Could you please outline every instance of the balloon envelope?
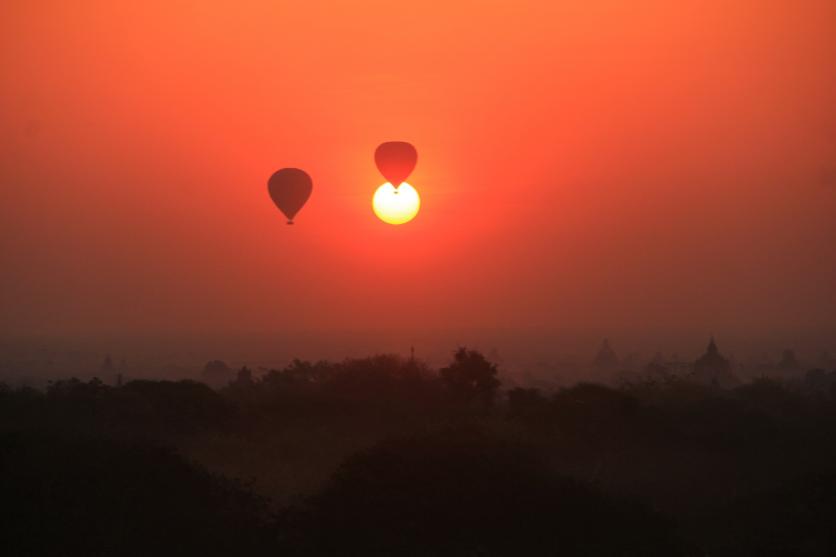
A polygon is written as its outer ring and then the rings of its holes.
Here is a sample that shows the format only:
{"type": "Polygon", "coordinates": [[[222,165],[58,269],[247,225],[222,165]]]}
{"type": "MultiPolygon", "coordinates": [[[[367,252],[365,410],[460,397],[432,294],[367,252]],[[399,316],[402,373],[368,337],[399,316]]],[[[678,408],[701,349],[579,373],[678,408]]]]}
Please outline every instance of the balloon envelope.
{"type": "Polygon", "coordinates": [[[298,212],[306,203],[312,192],[312,180],[306,172],[296,168],[283,168],[274,173],[268,181],[268,189],[270,196],[275,204],[288,219],[288,224],[293,224],[293,219],[298,212]]]}
{"type": "Polygon", "coordinates": [[[396,188],[406,180],[413,170],[417,162],[417,152],[414,146],[407,142],[397,141],[383,143],[376,148],[375,155],[375,162],[377,167],[384,177],[396,188]]]}

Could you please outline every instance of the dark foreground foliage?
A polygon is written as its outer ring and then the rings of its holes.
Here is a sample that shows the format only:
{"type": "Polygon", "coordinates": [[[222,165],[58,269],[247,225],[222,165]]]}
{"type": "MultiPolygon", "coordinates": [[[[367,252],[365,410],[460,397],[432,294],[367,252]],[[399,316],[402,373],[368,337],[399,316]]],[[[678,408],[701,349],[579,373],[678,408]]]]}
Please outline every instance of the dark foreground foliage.
{"type": "Polygon", "coordinates": [[[502,392],[496,367],[479,353],[461,349],[449,366],[437,371],[416,360],[384,356],[335,362],[295,362],[283,369],[254,373],[244,367],[231,383],[217,391],[194,381],[133,381],[114,388],[99,381],[57,381],[44,392],[0,386],[0,535],[2,555],[107,555],[478,556],[542,555],[581,556],[836,556],[836,372],[814,370],[795,383],[759,380],[724,391],[669,377],[635,380],[616,388],[586,382],[549,393],[524,387],[502,392]]]}
{"type": "Polygon", "coordinates": [[[553,473],[538,455],[523,447],[509,444],[472,431],[446,431],[434,435],[385,442],[346,461],[323,492],[312,500],[307,509],[288,513],[285,522],[296,536],[288,546],[297,555],[508,556],[519,555],[676,556],[693,554],[676,531],[672,522],[637,501],[605,495],[582,482],[553,473]]]}
{"type": "Polygon", "coordinates": [[[65,439],[60,437],[4,434],[0,439],[0,533],[5,555],[100,556],[199,555],[206,556],[266,554],[273,544],[266,501],[235,482],[211,475],[191,465],[168,449],[148,445],[128,444],[96,439],[65,439]]]}
{"type": "Polygon", "coordinates": [[[736,499],[711,517],[709,530],[711,539],[707,544],[717,555],[736,555],[744,557],[781,557],[785,556],[814,557],[836,554],[836,473],[832,472],[827,474],[806,476],[786,482],[777,487],[736,499]]]}

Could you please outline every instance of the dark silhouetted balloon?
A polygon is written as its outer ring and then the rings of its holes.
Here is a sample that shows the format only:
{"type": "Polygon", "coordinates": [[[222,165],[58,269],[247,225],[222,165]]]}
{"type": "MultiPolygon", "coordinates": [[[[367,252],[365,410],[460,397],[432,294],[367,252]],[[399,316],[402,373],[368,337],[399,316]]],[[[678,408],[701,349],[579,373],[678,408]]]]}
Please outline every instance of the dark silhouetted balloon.
{"type": "Polygon", "coordinates": [[[375,155],[375,162],[380,172],[386,179],[390,183],[397,188],[400,184],[404,182],[414,169],[417,162],[417,152],[414,146],[409,143],[400,141],[384,142],[376,148],[375,155]]]}
{"type": "Polygon", "coordinates": [[[283,168],[274,173],[268,181],[268,189],[270,196],[275,204],[288,219],[288,224],[293,224],[293,219],[298,212],[306,203],[312,193],[312,181],[308,174],[302,170],[295,168],[283,168]]]}

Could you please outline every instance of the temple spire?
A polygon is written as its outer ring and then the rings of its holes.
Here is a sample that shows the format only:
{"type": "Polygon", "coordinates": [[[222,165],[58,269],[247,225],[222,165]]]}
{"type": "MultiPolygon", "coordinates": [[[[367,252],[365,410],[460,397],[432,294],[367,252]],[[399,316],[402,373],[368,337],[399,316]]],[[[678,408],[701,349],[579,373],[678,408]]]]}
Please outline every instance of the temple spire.
{"type": "Polygon", "coordinates": [[[719,351],[716,344],[715,339],[713,333],[710,337],[710,340],[707,349],[707,353],[712,354],[717,354],[719,351]]]}

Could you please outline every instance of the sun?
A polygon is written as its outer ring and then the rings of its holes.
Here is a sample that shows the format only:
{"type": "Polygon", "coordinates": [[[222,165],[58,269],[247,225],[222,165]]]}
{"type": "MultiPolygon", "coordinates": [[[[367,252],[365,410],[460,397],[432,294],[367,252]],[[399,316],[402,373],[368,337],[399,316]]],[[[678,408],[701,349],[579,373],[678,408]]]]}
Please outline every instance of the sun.
{"type": "Polygon", "coordinates": [[[374,212],[383,222],[394,225],[404,224],[412,220],[417,214],[420,208],[420,198],[415,188],[405,181],[396,189],[391,183],[387,182],[380,186],[376,191],[373,197],[372,204],[374,212]]]}

